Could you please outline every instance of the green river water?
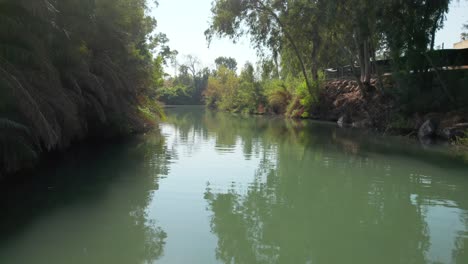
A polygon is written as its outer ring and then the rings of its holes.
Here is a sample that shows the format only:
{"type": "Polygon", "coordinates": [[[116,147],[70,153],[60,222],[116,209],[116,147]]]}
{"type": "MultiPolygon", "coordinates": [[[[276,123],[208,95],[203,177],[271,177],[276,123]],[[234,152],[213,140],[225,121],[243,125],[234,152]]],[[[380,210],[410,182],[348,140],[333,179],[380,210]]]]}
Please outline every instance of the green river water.
{"type": "Polygon", "coordinates": [[[161,124],[159,130],[126,142],[106,146],[82,147],[67,154],[52,166],[44,166],[30,179],[3,186],[0,195],[0,264],[42,263],[47,264],[90,263],[94,264],[173,263],[305,263],[315,264],[342,263],[468,263],[468,163],[450,156],[442,149],[425,148],[411,141],[374,135],[358,130],[340,129],[333,125],[308,121],[290,121],[277,117],[242,116],[208,111],[201,107],[179,107],[167,109],[167,120],[161,124]]]}

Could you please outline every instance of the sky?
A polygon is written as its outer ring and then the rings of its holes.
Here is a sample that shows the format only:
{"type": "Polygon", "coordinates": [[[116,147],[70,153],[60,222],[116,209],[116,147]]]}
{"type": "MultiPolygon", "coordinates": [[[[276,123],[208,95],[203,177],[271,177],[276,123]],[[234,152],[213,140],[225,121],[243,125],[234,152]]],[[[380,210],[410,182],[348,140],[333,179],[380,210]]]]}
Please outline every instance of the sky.
{"type": "MultiPolygon", "coordinates": [[[[240,68],[248,61],[253,63],[257,62],[255,50],[250,47],[250,42],[247,37],[240,39],[235,45],[230,39],[226,38],[221,39],[213,38],[209,48],[204,33],[209,26],[209,21],[211,17],[211,0],[159,0],[159,6],[153,10],[152,15],[157,19],[158,23],[157,31],[165,33],[168,37],[170,41],[169,46],[179,52],[178,60],[183,63],[185,55],[193,55],[199,58],[203,66],[214,67],[214,60],[220,56],[232,57],[236,59],[238,63],[238,68],[240,68]]],[[[173,74],[174,70],[167,70],[169,74],[173,74]]]]}
{"type": "MultiPolygon", "coordinates": [[[[247,62],[256,63],[257,60],[256,51],[252,48],[248,37],[241,38],[235,45],[230,39],[226,38],[221,39],[215,38],[212,41],[209,48],[203,32],[209,27],[209,22],[211,15],[211,4],[212,0],[159,0],[159,6],[151,11],[151,15],[157,19],[158,23],[157,31],[165,33],[168,37],[170,41],[169,46],[179,52],[178,60],[183,63],[185,55],[192,55],[198,57],[203,66],[213,67],[215,59],[220,56],[232,57],[236,59],[240,68],[247,62]]],[[[451,5],[444,28],[437,33],[436,38],[436,46],[441,46],[443,42],[445,48],[452,48],[454,43],[460,41],[461,28],[463,23],[468,23],[468,0],[454,0],[451,5]]],[[[165,69],[169,74],[174,73],[174,68],[165,69]]]]}
{"type": "Polygon", "coordinates": [[[444,48],[448,49],[453,48],[453,44],[457,42],[461,41],[460,36],[462,32],[462,25],[468,23],[468,0],[460,0],[458,1],[452,1],[447,15],[447,19],[444,23],[444,28],[437,33],[436,38],[436,46],[441,46],[444,42],[444,48]]]}

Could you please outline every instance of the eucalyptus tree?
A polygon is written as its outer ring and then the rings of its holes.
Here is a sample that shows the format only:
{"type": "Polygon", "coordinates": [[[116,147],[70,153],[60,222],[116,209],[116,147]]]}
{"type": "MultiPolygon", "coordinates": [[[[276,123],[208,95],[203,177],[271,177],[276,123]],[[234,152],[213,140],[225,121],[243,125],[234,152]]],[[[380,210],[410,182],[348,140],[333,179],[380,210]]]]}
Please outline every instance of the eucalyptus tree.
{"type": "Polygon", "coordinates": [[[221,66],[223,66],[233,71],[236,71],[237,69],[237,62],[234,58],[221,56],[221,57],[216,58],[215,61],[216,67],[218,68],[221,66]]]}
{"type": "MultiPolygon", "coordinates": [[[[233,0],[215,0],[211,11],[213,15],[210,27],[204,32],[209,42],[215,35],[222,37],[225,36],[235,40],[246,33],[250,35],[252,42],[257,50],[262,51],[265,47],[271,50],[273,56],[278,56],[283,46],[287,43],[292,48],[299,63],[302,74],[305,79],[310,91],[312,91],[312,86],[303,56],[301,51],[297,44],[296,39],[300,39],[300,36],[293,35],[293,31],[288,21],[291,17],[287,15],[289,8],[288,1],[282,0],[247,0],[243,1],[233,0]]],[[[294,29],[294,34],[298,31],[294,29]]]]}
{"type": "Polygon", "coordinates": [[[433,49],[436,31],[443,27],[446,14],[449,10],[450,0],[433,1],[417,0],[411,0],[407,1],[383,1],[381,7],[381,12],[379,27],[379,31],[383,33],[386,45],[390,53],[390,55],[396,66],[401,67],[405,65],[410,68],[418,67],[427,63],[421,63],[420,59],[421,55],[431,49],[433,49]],[[406,57],[402,61],[403,56],[406,57]]]}
{"type": "Polygon", "coordinates": [[[361,80],[368,81],[370,74],[364,74],[370,72],[370,57],[366,51],[370,50],[368,42],[372,35],[368,28],[372,23],[363,19],[368,16],[366,6],[374,6],[370,1],[364,2],[356,0],[351,2],[338,0],[332,1],[319,0],[315,1],[295,0],[248,0],[244,1],[228,0],[214,0],[212,11],[213,15],[210,27],[205,33],[209,42],[213,36],[227,36],[234,40],[247,33],[249,34],[254,45],[261,53],[266,47],[270,52],[274,60],[280,56],[283,71],[300,72],[304,78],[310,94],[314,94],[316,90],[319,70],[329,65],[331,61],[343,61],[343,51],[338,56],[336,50],[341,50],[340,45],[345,47],[352,43],[353,47],[349,49],[352,58],[356,53],[364,66],[361,80]],[[352,39],[345,39],[345,35],[350,35],[352,39]]]}
{"type": "Polygon", "coordinates": [[[262,82],[263,81],[267,81],[270,79],[275,78],[279,78],[279,67],[277,62],[272,59],[264,59],[258,64],[257,69],[257,71],[260,72],[262,82]]]}
{"type": "Polygon", "coordinates": [[[463,31],[464,29],[464,32],[462,32],[461,37],[465,39],[468,39],[468,23],[466,24],[464,24],[462,28],[463,31]]]}
{"type": "Polygon", "coordinates": [[[258,50],[269,49],[273,57],[281,57],[283,69],[298,69],[302,74],[311,92],[319,69],[327,66],[332,61],[342,62],[346,60],[353,66],[357,60],[361,70],[359,81],[364,84],[369,84],[372,70],[372,61],[378,51],[384,49],[384,44],[394,60],[399,62],[401,55],[423,52],[434,46],[435,33],[442,27],[451,0],[436,1],[414,0],[407,1],[335,0],[318,0],[314,1],[296,0],[215,0],[213,4],[211,26],[205,33],[209,41],[214,35],[231,37],[234,41],[244,34],[249,34],[253,43],[258,50]]]}

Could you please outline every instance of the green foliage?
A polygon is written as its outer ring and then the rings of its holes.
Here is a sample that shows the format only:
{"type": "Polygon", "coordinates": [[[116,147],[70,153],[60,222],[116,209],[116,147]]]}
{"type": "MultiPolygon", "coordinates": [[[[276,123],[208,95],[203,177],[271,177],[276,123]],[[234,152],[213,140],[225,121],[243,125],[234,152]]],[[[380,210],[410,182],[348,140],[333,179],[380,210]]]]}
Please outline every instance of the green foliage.
{"type": "Polygon", "coordinates": [[[468,131],[465,131],[465,135],[462,137],[457,137],[455,141],[456,144],[461,146],[466,147],[468,148],[468,131]]]}
{"type": "Polygon", "coordinates": [[[320,87],[322,87],[325,82],[325,74],[321,71],[319,72],[318,73],[318,78],[312,82],[312,93],[311,91],[307,86],[307,85],[304,80],[298,85],[296,89],[297,91],[297,95],[300,99],[300,101],[301,105],[307,109],[310,109],[313,105],[313,104],[317,102],[318,98],[318,94],[320,89],[320,87]]]}
{"type": "Polygon", "coordinates": [[[271,107],[273,112],[280,114],[281,114],[285,113],[288,106],[291,100],[292,96],[287,90],[275,90],[269,94],[268,99],[269,106],[271,107]]]}
{"type": "Polygon", "coordinates": [[[147,122],[151,124],[156,122],[158,119],[158,118],[152,110],[148,107],[139,106],[138,109],[140,114],[147,122]]]}
{"type": "Polygon", "coordinates": [[[220,65],[217,71],[208,80],[207,87],[204,93],[205,101],[207,106],[225,111],[249,113],[256,113],[259,105],[264,101],[264,95],[260,85],[255,79],[253,65],[247,63],[239,76],[232,70],[222,65],[220,65]]]}
{"type": "Polygon", "coordinates": [[[163,107],[158,101],[150,99],[147,96],[144,103],[139,106],[138,107],[138,112],[141,117],[145,122],[146,126],[150,126],[152,127],[156,125],[158,121],[167,119],[164,112],[163,107]]]}
{"type": "Polygon", "coordinates": [[[318,98],[319,85],[323,80],[323,74],[320,74],[322,80],[313,81],[314,89],[314,94],[311,94],[304,79],[290,76],[283,80],[279,79],[275,79],[263,82],[262,84],[265,90],[265,93],[268,99],[268,104],[273,112],[281,114],[285,114],[288,116],[306,118],[311,117],[307,111],[311,108],[318,98]]]}
{"type": "Polygon", "coordinates": [[[325,76],[321,73],[319,79],[313,83],[314,87],[314,94],[311,94],[305,81],[303,78],[289,76],[285,79],[273,78],[266,78],[261,81],[257,81],[256,76],[265,74],[256,74],[252,65],[247,63],[238,77],[234,71],[222,66],[209,78],[207,88],[204,93],[205,98],[205,102],[208,107],[215,108],[225,111],[248,113],[263,113],[268,111],[293,117],[309,118],[308,111],[316,101],[318,90],[325,76]]]}
{"type": "Polygon", "coordinates": [[[167,104],[171,105],[186,104],[190,104],[190,99],[189,90],[188,92],[189,87],[179,84],[174,86],[174,82],[168,81],[166,81],[164,86],[160,89],[159,90],[159,96],[160,100],[167,104]]]}
{"type": "Polygon", "coordinates": [[[215,61],[216,67],[219,68],[222,66],[223,66],[229,69],[229,70],[236,71],[237,69],[237,62],[234,58],[228,57],[218,57],[215,61]]]}
{"type": "MultiPolygon", "coordinates": [[[[281,61],[281,77],[302,75],[310,95],[314,97],[320,70],[332,67],[347,65],[353,65],[353,73],[359,79],[361,89],[370,84],[371,74],[377,74],[371,63],[379,54],[390,57],[396,72],[401,71],[409,72],[421,69],[428,63],[421,61],[422,55],[434,46],[435,34],[443,25],[451,0],[437,1],[411,0],[407,1],[378,1],[362,0],[340,1],[329,0],[307,1],[276,1],[254,0],[239,1],[233,0],[213,0],[211,25],[206,32],[207,39],[211,40],[213,36],[228,37],[236,41],[239,36],[248,33],[258,51],[269,58],[264,61],[281,61]],[[354,68],[357,60],[360,70],[354,68]],[[400,59],[405,56],[405,60],[400,59]]],[[[271,74],[272,64],[263,63],[265,74],[264,78],[271,74]]],[[[302,103],[307,106],[312,100],[307,100],[302,103]]]]}
{"type": "Polygon", "coordinates": [[[403,115],[399,114],[392,117],[392,118],[387,126],[387,129],[391,129],[392,130],[408,132],[413,130],[413,126],[412,121],[410,119],[403,115]]]}
{"type": "MultiPolygon", "coordinates": [[[[2,127],[0,132],[15,138],[7,142],[34,142],[34,144],[27,144],[34,153],[39,153],[43,150],[61,149],[67,146],[73,141],[94,134],[106,137],[142,130],[149,125],[148,120],[140,115],[142,109],[150,110],[157,115],[158,111],[152,105],[156,98],[156,88],[161,85],[162,75],[162,67],[169,50],[164,44],[168,40],[158,34],[153,34],[157,22],[146,15],[148,8],[145,0],[103,0],[87,1],[65,0],[60,1],[12,0],[1,0],[0,5],[0,78],[0,113],[27,128],[30,133],[16,136],[14,132],[21,127],[10,128],[2,127]]],[[[12,167],[18,168],[19,158],[11,162],[12,167]]],[[[1,148],[6,150],[7,141],[3,140],[1,148]]],[[[11,156],[14,151],[10,150],[1,154],[11,156]]]]}
{"type": "MultiPolygon", "coordinates": [[[[159,90],[159,99],[163,102],[170,105],[199,105],[203,104],[203,93],[207,86],[208,80],[210,73],[209,69],[205,68],[201,70],[196,69],[194,64],[181,65],[179,69],[179,74],[166,80],[159,90]]],[[[195,57],[190,57],[196,61],[195,57]]]]}
{"type": "Polygon", "coordinates": [[[208,83],[207,89],[205,92],[205,97],[207,101],[208,105],[214,106],[221,110],[238,112],[239,110],[238,100],[239,102],[239,96],[238,92],[239,88],[239,80],[235,72],[223,66],[218,69],[216,76],[209,78],[208,83]]]}
{"type": "Polygon", "coordinates": [[[468,71],[464,70],[450,70],[452,71],[424,72],[420,72],[408,74],[404,72],[400,72],[394,76],[397,81],[397,87],[389,92],[394,94],[398,98],[402,111],[407,114],[418,112],[422,113],[433,112],[440,112],[451,111],[465,108],[468,100],[468,92],[466,88],[468,85],[468,71]]]}

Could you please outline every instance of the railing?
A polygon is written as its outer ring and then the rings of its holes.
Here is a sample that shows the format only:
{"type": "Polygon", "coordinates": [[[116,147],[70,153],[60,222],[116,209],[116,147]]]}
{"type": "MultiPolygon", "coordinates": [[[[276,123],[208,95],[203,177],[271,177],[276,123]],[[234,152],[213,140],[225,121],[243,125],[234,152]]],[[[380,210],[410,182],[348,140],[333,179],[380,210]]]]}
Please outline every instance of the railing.
{"type": "MultiPolygon", "coordinates": [[[[427,69],[431,72],[434,68],[442,70],[468,70],[468,49],[445,49],[443,50],[436,50],[421,54],[413,57],[412,60],[418,62],[418,68],[423,69],[427,69]]],[[[346,79],[359,77],[360,71],[360,67],[357,65],[354,66],[354,71],[358,76],[353,75],[353,69],[351,65],[348,65],[340,67],[325,69],[325,80],[342,79],[346,79]]],[[[392,73],[392,69],[391,60],[379,60],[371,63],[371,74],[375,76],[378,70],[379,74],[384,75],[388,75],[392,73]]],[[[406,57],[401,57],[400,63],[405,64],[406,57]]]]}

